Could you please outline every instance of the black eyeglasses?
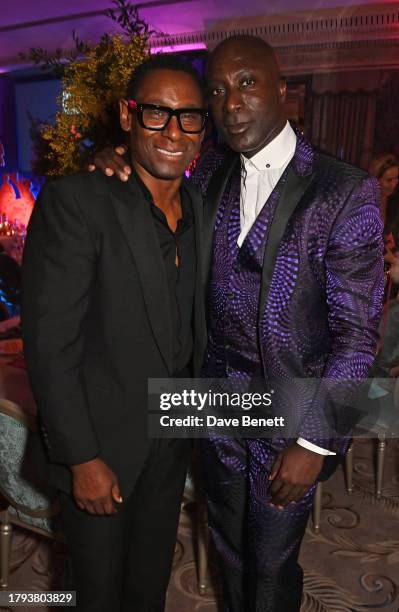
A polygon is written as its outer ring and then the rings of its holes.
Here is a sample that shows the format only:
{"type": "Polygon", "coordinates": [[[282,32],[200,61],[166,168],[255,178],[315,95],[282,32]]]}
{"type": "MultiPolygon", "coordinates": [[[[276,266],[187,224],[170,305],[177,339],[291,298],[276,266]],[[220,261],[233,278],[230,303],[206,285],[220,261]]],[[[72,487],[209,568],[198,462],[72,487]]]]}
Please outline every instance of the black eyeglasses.
{"type": "Polygon", "coordinates": [[[172,116],[176,116],[179,127],[183,132],[193,134],[202,132],[205,126],[205,123],[209,113],[206,109],[198,108],[184,108],[174,109],[156,104],[144,103],[145,104],[138,103],[134,100],[128,100],[128,107],[131,112],[136,112],[140,124],[143,128],[156,131],[162,131],[170,122],[172,116]]]}

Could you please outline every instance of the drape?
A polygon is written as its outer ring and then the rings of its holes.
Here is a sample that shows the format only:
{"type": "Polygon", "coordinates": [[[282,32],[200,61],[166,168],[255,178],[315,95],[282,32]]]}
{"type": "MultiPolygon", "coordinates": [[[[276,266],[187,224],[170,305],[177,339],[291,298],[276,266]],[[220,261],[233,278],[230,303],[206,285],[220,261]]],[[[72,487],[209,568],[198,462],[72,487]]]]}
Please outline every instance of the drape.
{"type": "Polygon", "coordinates": [[[377,93],[373,92],[350,92],[313,94],[312,109],[312,128],[311,139],[314,146],[343,160],[354,165],[367,169],[371,160],[373,149],[377,93]]]}

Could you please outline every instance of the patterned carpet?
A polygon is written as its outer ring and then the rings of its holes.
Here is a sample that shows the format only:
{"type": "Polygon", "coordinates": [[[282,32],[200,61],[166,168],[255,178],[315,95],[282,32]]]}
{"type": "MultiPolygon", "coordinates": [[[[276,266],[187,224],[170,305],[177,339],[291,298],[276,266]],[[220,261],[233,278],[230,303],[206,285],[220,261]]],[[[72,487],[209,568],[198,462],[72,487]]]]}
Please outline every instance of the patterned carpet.
{"type": "MultiPolygon", "coordinates": [[[[374,494],[374,468],[373,453],[376,444],[369,440],[357,440],[355,450],[354,493],[347,495],[344,485],[343,474],[341,469],[324,485],[321,533],[317,536],[308,527],[301,553],[301,562],[305,572],[304,599],[301,612],[358,612],[368,610],[382,610],[388,612],[399,612],[399,439],[388,441],[385,467],[383,493],[380,499],[376,500],[374,494]]],[[[210,550],[210,586],[205,596],[198,595],[195,559],[196,545],[193,534],[193,521],[195,516],[192,505],[188,504],[182,512],[172,577],[168,592],[166,612],[184,612],[193,611],[218,612],[217,600],[221,598],[214,555],[210,550]]],[[[47,590],[51,588],[55,589],[63,570],[64,552],[62,546],[19,530],[14,537],[10,589],[47,590]]],[[[43,612],[50,608],[36,607],[36,612],[43,612]]],[[[17,608],[23,612],[26,608],[17,608]]]]}

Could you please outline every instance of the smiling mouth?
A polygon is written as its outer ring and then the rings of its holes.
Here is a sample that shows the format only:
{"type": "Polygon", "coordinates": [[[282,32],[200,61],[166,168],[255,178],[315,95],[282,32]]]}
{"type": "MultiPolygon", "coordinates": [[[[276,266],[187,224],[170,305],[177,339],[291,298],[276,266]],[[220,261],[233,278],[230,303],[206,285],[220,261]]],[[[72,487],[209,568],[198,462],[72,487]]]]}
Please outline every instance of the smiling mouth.
{"type": "Polygon", "coordinates": [[[233,125],[229,125],[225,126],[226,131],[230,134],[233,135],[240,134],[246,131],[248,128],[250,124],[249,122],[244,122],[246,123],[240,123],[233,125]]]}
{"type": "Polygon", "coordinates": [[[183,151],[171,151],[157,147],[156,146],[156,150],[163,155],[170,157],[176,158],[184,156],[183,155],[183,151]]]}

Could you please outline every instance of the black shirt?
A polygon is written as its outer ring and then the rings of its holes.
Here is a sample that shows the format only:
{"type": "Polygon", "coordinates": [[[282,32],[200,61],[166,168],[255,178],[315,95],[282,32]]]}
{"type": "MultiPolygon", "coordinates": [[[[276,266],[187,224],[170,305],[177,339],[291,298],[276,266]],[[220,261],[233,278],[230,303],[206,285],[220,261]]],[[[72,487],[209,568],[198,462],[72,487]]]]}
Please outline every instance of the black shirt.
{"type": "MultiPolygon", "coordinates": [[[[183,189],[180,189],[182,213],[182,217],[178,222],[175,234],[168,226],[166,216],[154,203],[151,194],[139,177],[136,175],[137,180],[150,204],[156,231],[164,263],[169,293],[170,310],[172,319],[173,371],[175,375],[179,374],[190,365],[193,347],[193,331],[192,327],[196,269],[196,255],[194,223],[191,200],[183,189]],[[177,254],[179,265],[175,266],[177,254]]],[[[191,372],[187,372],[187,376],[191,376],[191,372]]],[[[162,303],[158,307],[163,308],[162,303]]]]}

